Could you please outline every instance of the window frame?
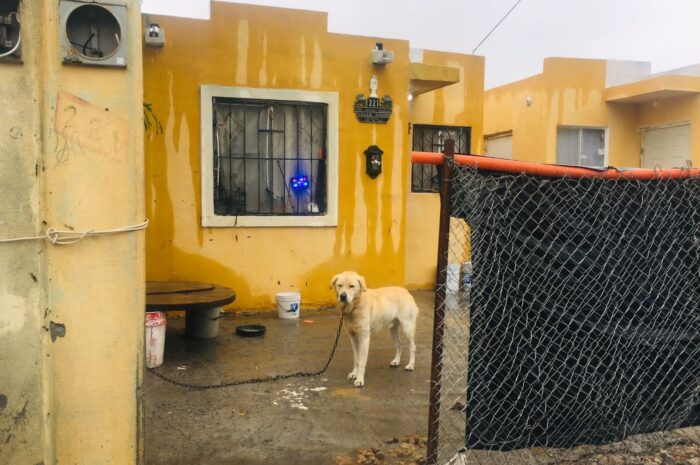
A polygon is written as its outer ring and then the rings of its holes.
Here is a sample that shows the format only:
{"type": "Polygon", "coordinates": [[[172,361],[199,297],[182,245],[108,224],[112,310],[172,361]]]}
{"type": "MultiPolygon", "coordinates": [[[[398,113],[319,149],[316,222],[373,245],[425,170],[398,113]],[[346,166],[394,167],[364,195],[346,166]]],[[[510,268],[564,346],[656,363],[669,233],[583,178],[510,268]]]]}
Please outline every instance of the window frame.
{"type": "MultiPolygon", "coordinates": [[[[467,147],[463,152],[471,153],[472,133],[472,126],[447,125],[411,123],[411,136],[410,145],[413,152],[414,138],[418,128],[422,129],[445,130],[464,130],[466,134],[465,141],[467,147]]],[[[435,190],[432,189],[432,181],[431,184],[431,189],[414,190],[413,184],[414,170],[417,165],[421,165],[423,170],[427,168],[430,169],[436,169],[435,165],[426,165],[411,163],[410,184],[410,193],[415,194],[439,194],[439,186],[435,187],[435,190]]],[[[459,147],[455,146],[456,153],[459,153],[459,147]]]]}
{"type": "MultiPolygon", "coordinates": [[[[561,129],[566,129],[570,130],[574,129],[578,130],[579,135],[578,138],[579,145],[578,164],[573,166],[582,167],[586,167],[594,169],[599,169],[609,167],[609,161],[608,157],[609,149],[609,128],[606,126],[588,126],[566,125],[557,125],[556,129],[555,150],[555,164],[559,164],[558,159],[558,154],[556,148],[556,144],[558,143],[559,131],[561,129]],[[590,130],[602,130],[604,137],[604,147],[603,164],[600,166],[594,166],[582,165],[580,157],[581,155],[582,135],[582,131],[587,129],[590,130]]],[[[570,166],[572,165],[562,165],[565,166],[570,166]]]]}
{"type": "Polygon", "coordinates": [[[200,117],[201,139],[200,155],[201,189],[201,202],[202,206],[201,227],[333,227],[338,225],[338,92],[285,89],[274,89],[243,87],[233,87],[213,85],[200,85],[201,111],[200,117]],[[213,97],[298,102],[322,103],[327,105],[326,138],[327,151],[326,156],[327,181],[326,186],[326,213],[322,215],[246,215],[232,216],[215,214],[214,203],[214,149],[212,124],[213,118],[213,97]]]}

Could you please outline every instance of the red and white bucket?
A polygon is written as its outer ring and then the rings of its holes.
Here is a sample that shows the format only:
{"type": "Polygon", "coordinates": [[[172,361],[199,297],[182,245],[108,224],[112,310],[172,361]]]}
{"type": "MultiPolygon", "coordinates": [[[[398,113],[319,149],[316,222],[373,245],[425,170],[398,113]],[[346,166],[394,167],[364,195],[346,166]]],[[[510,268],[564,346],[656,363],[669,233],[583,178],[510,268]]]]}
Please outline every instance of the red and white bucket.
{"type": "Polygon", "coordinates": [[[154,368],[162,365],[163,361],[166,327],[166,318],[164,312],[146,312],[145,325],[145,340],[146,364],[147,368],[154,368]]]}

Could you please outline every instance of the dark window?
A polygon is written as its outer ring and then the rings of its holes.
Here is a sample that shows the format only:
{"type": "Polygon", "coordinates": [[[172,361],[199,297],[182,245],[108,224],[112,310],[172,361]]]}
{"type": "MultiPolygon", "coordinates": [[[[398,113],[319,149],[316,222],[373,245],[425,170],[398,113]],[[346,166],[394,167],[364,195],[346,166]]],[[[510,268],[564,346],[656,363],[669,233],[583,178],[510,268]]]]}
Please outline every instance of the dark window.
{"type": "MultiPolygon", "coordinates": [[[[425,125],[413,125],[413,142],[412,147],[414,151],[436,152],[441,153],[444,151],[444,144],[446,140],[453,139],[455,142],[455,153],[470,154],[470,141],[471,129],[468,127],[460,127],[425,125]]],[[[412,192],[419,192],[428,193],[439,192],[439,181],[436,165],[412,164],[412,184],[411,188],[412,192]]]]}
{"type": "Polygon", "coordinates": [[[326,163],[327,141],[327,104],[317,103],[214,97],[213,101],[214,199],[215,214],[226,216],[249,215],[326,215],[327,183],[326,163]]]}

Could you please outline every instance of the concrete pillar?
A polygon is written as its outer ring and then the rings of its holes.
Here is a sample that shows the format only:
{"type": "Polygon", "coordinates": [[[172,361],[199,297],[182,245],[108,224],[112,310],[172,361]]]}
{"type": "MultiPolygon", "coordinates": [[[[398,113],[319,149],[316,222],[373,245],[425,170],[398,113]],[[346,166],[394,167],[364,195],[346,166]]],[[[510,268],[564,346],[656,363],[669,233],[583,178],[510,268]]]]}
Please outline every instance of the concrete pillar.
{"type": "MultiPolygon", "coordinates": [[[[56,246],[45,240],[0,245],[0,385],[0,463],[33,465],[38,463],[133,464],[143,462],[141,392],[143,353],[144,282],[144,232],[89,237],[74,245],[56,246]]],[[[21,2],[23,64],[0,64],[0,114],[5,122],[0,131],[0,239],[42,233],[49,227],[65,230],[112,229],[144,221],[142,71],[140,1],[109,1],[127,5],[125,42],[128,50],[126,68],[107,68],[62,64],[60,38],[59,1],[21,2]]]]}

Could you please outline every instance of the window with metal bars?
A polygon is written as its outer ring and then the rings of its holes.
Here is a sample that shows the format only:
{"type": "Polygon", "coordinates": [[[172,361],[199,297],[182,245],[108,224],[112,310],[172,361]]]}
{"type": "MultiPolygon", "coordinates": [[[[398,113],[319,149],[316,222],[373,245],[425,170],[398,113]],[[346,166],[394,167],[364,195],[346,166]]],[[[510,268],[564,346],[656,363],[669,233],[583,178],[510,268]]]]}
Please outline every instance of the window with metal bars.
{"type": "Polygon", "coordinates": [[[327,118],[328,106],[323,103],[315,103],[272,100],[213,97],[213,164],[214,214],[224,216],[302,216],[325,215],[327,210],[327,173],[326,169],[327,135],[327,118]]]}
{"type": "MultiPolygon", "coordinates": [[[[413,125],[413,141],[412,145],[414,151],[421,151],[443,153],[445,141],[451,139],[455,140],[455,153],[470,154],[471,128],[467,127],[427,125],[413,125]]],[[[436,165],[412,164],[412,184],[411,188],[412,192],[421,193],[435,193],[439,192],[439,180],[436,165]]]]}

